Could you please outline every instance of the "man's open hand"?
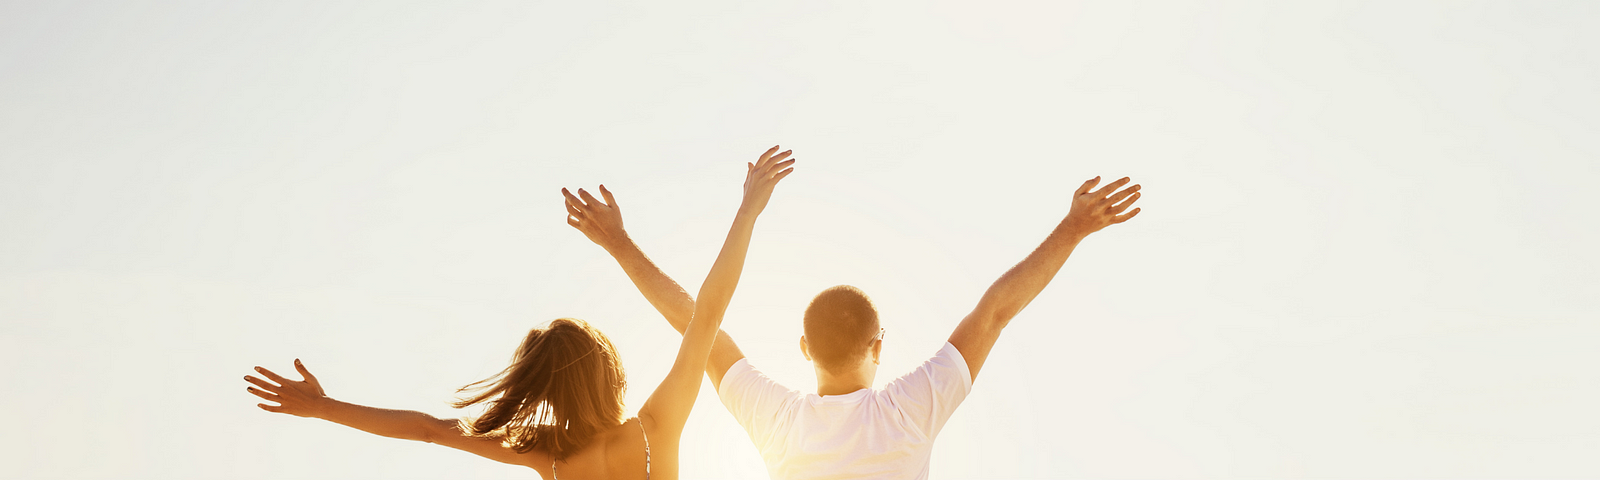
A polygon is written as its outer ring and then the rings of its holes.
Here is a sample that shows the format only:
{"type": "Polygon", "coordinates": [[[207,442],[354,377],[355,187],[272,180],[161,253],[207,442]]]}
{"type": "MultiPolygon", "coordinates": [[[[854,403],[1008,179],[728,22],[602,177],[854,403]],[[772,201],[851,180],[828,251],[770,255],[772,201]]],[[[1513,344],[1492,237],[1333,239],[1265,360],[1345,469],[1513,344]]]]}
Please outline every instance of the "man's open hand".
{"type": "Polygon", "coordinates": [[[608,250],[626,237],[619,206],[611,193],[604,185],[599,185],[599,191],[606,201],[602,202],[580,187],[577,197],[565,188],[562,189],[568,214],[567,223],[577,229],[593,242],[608,250]]]}
{"type": "Polygon", "coordinates": [[[1130,219],[1140,212],[1139,208],[1128,209],[1140,196],[1140,185],[1136,184],[1126,188],[1121,188],[1130,182],[1130,178],[1126,177],[1113,182],[1097,190],[1089,191],[1101,181],[1099,176],[1085,182],[1075,193],[1069,213],[1063,221],[1063,226],[1070,232],[1079,236],[1085,236],[1113,224],[1121,223],[1130,219]]]}

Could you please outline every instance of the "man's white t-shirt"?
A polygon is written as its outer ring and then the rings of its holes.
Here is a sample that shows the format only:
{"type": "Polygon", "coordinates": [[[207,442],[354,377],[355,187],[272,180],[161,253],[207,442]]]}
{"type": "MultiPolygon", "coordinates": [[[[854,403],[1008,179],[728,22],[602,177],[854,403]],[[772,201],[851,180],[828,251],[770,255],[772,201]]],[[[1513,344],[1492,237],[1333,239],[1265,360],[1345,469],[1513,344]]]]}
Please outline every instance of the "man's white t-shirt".
{"type": "Polygon", "coordinates": [[[864,389],[843,395],[804,394],[779,385],[741,359],[726,371],[718,389],[720,399],[746,431],[761,453],[773,480],[870,479],[926,479],[934,438],[971,389],[972,378],[962,354],[949,342],[935,355],[910,373],[891,382],[881,390],[864,389]]]}

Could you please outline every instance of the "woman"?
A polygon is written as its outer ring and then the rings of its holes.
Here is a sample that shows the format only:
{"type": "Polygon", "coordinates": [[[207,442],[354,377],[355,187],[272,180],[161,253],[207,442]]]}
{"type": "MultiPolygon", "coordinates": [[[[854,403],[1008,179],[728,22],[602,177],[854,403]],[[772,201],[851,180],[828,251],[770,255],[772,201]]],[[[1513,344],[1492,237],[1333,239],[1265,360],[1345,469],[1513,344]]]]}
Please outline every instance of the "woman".
{"type": "MultiPolygon", "coordinates": [[[[461,421],[441,419],[420,412],[382,409],[343,402],[326,396],[319,382],[298,359],[293,364],[304,380],[295,382],[261,367],[255,368],[265,379],[246,375],[247,391],[278,405],[258,404],[263,410],[331,421],[382,436],[430,442],[466,451],[497,461],[531,467],[546,479],[572,480],[610,478],[677,479],[680,436],[701,385],[700,377],[742,269],[755,221],[767,203],[776,184],[793,171],[789,150],[780,153],[775,145],[748,167],[742,204],[718,257],[703,284],[674,365],[634,418],[623,419],[623,371],[610,340],[582,320],[558,319],[531,331],[517,350],[511,365],[499,374],[461,389],[473,393],[456,404],[458,408],[482,403],[488,406],[479,417],[461,421]]],[[[616,202],[602,185],[603,203],[580,188],[579,198],[562,189],[568,203],[568,223],[580,227],[589,220],[587,212],[616,210],[616,202]]]]}

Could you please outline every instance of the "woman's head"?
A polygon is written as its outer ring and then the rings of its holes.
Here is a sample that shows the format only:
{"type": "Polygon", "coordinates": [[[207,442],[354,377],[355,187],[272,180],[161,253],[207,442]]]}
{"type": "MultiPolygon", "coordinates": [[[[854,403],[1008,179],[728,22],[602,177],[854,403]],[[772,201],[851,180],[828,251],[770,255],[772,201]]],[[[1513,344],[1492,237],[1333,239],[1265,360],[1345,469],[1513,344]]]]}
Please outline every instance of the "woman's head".
{"type": "Polygon", "coordinates": [[[562,318],[530,331],[517,350],[510,366],[495,376],[462,388],[461,392],[473,392],[455,403],[458,408],[486,402],[488,406],[482,415],[466,423],[467,430],[474,435],[502,434],[508,444],[521,453],[536,449],[548,451],[559,460],[584,447],[595,434],[622,421],[623,397],[626,385],[622,366],[614,347],[606,336],[582,320],[562,318]]]}

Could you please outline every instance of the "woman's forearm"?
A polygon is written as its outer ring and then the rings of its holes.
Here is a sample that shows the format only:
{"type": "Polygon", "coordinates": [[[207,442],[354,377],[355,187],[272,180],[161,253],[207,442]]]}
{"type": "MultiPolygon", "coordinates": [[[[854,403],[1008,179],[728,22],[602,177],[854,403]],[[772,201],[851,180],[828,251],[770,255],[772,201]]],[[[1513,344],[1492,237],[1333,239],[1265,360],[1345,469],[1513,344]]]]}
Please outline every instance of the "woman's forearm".
{"type": "Polygon", "coordinates": [[[455,425],[454,421],[436,418],[431,415],[417,411],[385,409],[355,404],[327,398],[316,416],[325,420],[384,437],[427,442],[435,442],[435,438],[440,432],[450,429],[455,425]]]}
{"type": "Polygon", "coordinates": [[[708,335],[714,337],[716,331],[719,327],[724,313],[739,282],[753,233],[754,224],[757,214],[747,212],[741,209],[725,240],[723,247],[701,287],[695,306],[694,322],[709,323],[700,327],[713,332],[708,335]]]}

